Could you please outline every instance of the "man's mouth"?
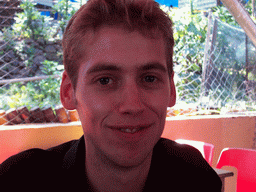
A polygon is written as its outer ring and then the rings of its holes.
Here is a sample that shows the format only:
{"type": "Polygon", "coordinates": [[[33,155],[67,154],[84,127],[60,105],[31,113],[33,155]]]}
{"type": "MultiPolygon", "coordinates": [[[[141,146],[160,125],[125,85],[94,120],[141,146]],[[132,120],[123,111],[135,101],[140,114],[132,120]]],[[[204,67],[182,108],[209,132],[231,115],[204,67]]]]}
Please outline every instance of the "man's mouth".
{"type": "Polygon", "coordinates": [[[131,134],[136,133],[144,129],[148,128],[153,124],[147,124],[149,125],[134,126],[112,126],[109,128],[120,131],[124,133],[129,133],[131,134]]]}
{"type": "Polygon", "coordinates": [[[144,128],[139,128],[131,129],[127,128],[125,129],[120,129],[121,132],[128,133],[134,133],[139,131],[144,128]]]}

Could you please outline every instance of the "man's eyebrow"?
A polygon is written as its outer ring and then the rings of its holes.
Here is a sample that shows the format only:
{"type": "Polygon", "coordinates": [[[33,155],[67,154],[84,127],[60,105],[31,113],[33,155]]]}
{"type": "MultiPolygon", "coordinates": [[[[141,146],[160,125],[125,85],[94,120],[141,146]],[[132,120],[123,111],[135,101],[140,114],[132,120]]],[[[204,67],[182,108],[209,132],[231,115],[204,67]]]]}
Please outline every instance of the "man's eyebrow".
{"type": "Polygon", "coordinates": [[[115,65],[111,64],[100,63],[96,65],[95,66],[88,70],[88,74],[97,73],[97,72],[106,71],[121,71],[121,69],[115,65]]]}
{"type": "Polygon", "coordinates": [[[147,64],[143,66],[138,67],[140,68],[138,69],[144,71],[148,70],[152,70],[156,69],[161,71],[163,72],[167,72],[167,68],[161,64],[157,62],[152,62],[147,64]]]}

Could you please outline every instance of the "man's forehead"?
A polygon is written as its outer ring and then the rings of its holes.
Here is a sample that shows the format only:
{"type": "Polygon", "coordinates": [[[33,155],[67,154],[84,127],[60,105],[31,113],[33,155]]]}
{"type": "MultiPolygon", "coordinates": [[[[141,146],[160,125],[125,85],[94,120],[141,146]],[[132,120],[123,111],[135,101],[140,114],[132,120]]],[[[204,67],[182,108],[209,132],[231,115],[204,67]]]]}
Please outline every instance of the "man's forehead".
{"type": "MultiPolygon", "coordinates": [[[[107,49],[111,42],[114,44],[118,44],[118,40],[115,39],[118,32],[120,40],[125,39],[132,33],[139,34],[136,36],[139,42],[145,40],[152,43],[153,42],[159,44],[159,42],[163,42],[164,50],[165,48],[165,44],[163,40],[159,36],[158,39],[154,39],[146,37],[138,31],[127,31],[121,26],[106,26],[106,25],[94,31],[92,30],[88,31],[84,38],[87,38],[87,40],[82,42],[85,46],[83,49],[84,53],[84,57],[82,60],[80,67],[83,66],[83,72],[85,69],[88,73],[95,72],[101,70],[105,70],[109,69],[117,71],[117,70],[121,70],[120,64],[118,67],[118,62],[110,62],[106,59],[101,61],[97,61],[93,66],[84,66],[90,58],[91,56],[96,54],[100,57],[102,53],[102,48],[107,49]],[[122,39],[122,34],[124,36],[122,39]]],[[[144,63],[140,63],[136,64],[136,68],[141,70],[152,69],[162,69],[162,71],[166,70],[166,63],[160,62],[159,63],[158,58],[155,60],[149,60],[144,63]],[[147,67],[139,67],[144,65],[147,67]]],[[[124,54],[125,50],[120,50],[120,55],[117,56],[124,54]]],[[[114,48],[117,52],[120,47],[117,46],[114,48]]],[[[110,52],[109,54],[110,58],[112,54],[117,54],[114,52],[110,52]]],[[[153,52],[158,52],[161,50],[157,49],[153,52]]],[[[166,56],[164,52],[164,58],[166,61],[166,56]]],[[[155,49],[155,46],[151,46],[151,48],[155,49]]],[[[144,48],[149,48],[148,46],[144,48]]],[[[131,42],[131,46],[133,46],[132,44],[131,42]]]]}
{"type": "Polygon", "coordinates": [[[103,34],[106,35],[107,32],[110,35],[112,35],[112,33],[116,33],[117,30],[125,32],[123,33],[125,34],[136,33],[136,32],[140,34],[145,38],[152,39],[164,39],[163,36],[164,38],[162,31],[156,28],[148,29],[141,27],[143,28],[134,28],[128,27],[124,24],[110,25],[105,24],[96,28],[95,29],[91,28],[88,30],[86,32],[83,36],[87,45],[91,45],[95,43],[99,37],[103,34]],[[113,29],[115,30],[110,30],[113,29]]]}
{"type": "Polygon", "coordinates": [[[154,41],[163,41],[165,50],[166,50],[166,42],[164,38],[163,39],[163,34],[159,30],[151,31],[152,33],[150,34],[149,30],[148,33],[146,31],[142,32],[142,31],[136,29],[132,30],[127,29],[125,26],[121,25],[104,25],[95,29],[91,28],[88,30],[87,30],[85,34],[81,34],[78,36],[82,35],[82,38],[78,49],[81,51],[79,51],[80,55],[82,52],[82,57],[80,61],[83,60],[87,60],[89,56],[88,52],[92,51],[93,47],[92,49],[93,46],[102,35],[104,35],[105,39],[106,42],[109,39],[106,39],[106,33],[108,30],[108,36],[113,35],[112,33],[118,31],[116,30],[120,30],[124,32],[124,36],[126,34],[135,33],[139,33],[143,39],[144,38],[154,41]],[[109,29],[114,29],[111,34],[109,29]]]}

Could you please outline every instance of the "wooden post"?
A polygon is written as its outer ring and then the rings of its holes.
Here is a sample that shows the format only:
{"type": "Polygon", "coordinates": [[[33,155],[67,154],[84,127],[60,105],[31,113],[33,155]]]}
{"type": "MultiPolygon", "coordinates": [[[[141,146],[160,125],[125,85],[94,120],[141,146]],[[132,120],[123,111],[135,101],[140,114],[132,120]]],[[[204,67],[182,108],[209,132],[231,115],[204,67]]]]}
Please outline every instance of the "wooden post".
{"type": "MultiPolygon", "coordinates": [[[[214,48],[217,36],[218,24],[216,18],[213,23],[212,37],[211,42],[210,52],[209,59],[206,59],[208,60],[204,62],[204,69],[203,73],[204,85],[204,95],[202,96],[208,96],[209,89],[212,87],[210,87],[211,83],[211,74],[214,67],[212,62],[214,58],[214,48]]],[[[207,54],[209,54],[208,52],[207,54]]]]}
{"type": "Polygon", "coordinates": [[[254,0],[252,0],[252,14],[255,18],[256,16],[256,8],[255,10],[256,6],[256,1],[254,0]]]}
{"type": "Polygon", "coordinates": [[[208,26],[206,40],[204,52],[203,68],[202,77],[201,90],[202,96],[205,96],[206,86],[205,87],[206,75],[206,70],[208,61],[209,53],[210,38],[211,34],[212,24],[212,13],[210,10],[208,17],[208,26]]]}
{"type": "Polygon", "coordinates": [[[245,78],[247,82],[248,80],[249,68],[248,53],[248,38],[246,34],[245,35],[245,63],[246,71],[246,75],[245,78]]]}

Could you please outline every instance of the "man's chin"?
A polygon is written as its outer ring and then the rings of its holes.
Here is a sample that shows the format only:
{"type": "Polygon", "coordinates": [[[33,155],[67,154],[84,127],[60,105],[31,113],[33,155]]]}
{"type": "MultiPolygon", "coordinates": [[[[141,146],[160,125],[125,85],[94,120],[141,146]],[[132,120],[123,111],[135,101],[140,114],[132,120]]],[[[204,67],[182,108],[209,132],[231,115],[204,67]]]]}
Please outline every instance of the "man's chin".
{"type": "Polygon", "coordinates": [[[111,159],[111,165],[121,170],[126,170],[133,169],[139,167],[144,165],[142,164],[146,164],[148,163],[150,164],[152,156],[152,152],[149,152],[149,153],[143,156],[134,156],[130,158],[127,158],[127,155],[125,159],[121,158],[119,158],[111,159]]]}

